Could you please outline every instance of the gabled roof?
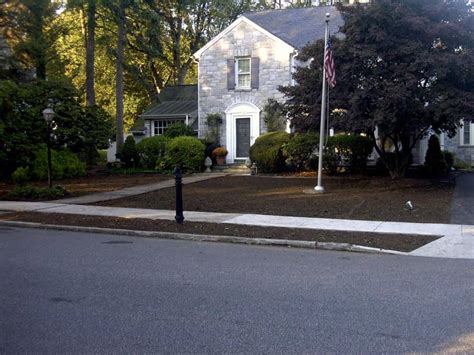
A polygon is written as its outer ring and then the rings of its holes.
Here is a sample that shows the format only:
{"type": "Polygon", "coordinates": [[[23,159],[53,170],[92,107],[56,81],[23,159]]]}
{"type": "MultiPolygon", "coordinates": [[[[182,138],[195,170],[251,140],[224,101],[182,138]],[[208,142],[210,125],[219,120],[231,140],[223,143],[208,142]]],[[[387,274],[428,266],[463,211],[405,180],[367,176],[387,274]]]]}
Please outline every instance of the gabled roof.
{"type": "Polygon", "coordinates": [[[197,85],[180,85],[176,86],[165,87],[162,91],[159,96],[160,103],[153,104],[145,110],[145,112],[138,116],[145,119],[163,118],[182,117],[188,116],[191,117],[197,117],[198,105],[197,85]]]}
{"type": "Polygon", "coordinates": [[[256,24],[297,49],[303,48],[306,44],[314,42],[315,40],[324,38],[326,13],[330,14],[329,30],[331,34],[337,33],[343,24],[343,20],[340,13],[335,6],[318,6],[316,7],[294,8],[245,13],[242,15],[256,24]]]}
{"type": "Polygon", "coordinates": [[[199,58],[203,52],[212,46],[219,40],[239,24],[245,22],[250,24],[270,37],[282,42],[292,49],[300,49],[307,44],[324,38],[326,13],[330,13],[330,33],[335,35],[343,24],[341,15],[335,6],[320,6],[316,7],[298,8],[244,13],[236,20],[194,54],[194,58],[199,58]]]}

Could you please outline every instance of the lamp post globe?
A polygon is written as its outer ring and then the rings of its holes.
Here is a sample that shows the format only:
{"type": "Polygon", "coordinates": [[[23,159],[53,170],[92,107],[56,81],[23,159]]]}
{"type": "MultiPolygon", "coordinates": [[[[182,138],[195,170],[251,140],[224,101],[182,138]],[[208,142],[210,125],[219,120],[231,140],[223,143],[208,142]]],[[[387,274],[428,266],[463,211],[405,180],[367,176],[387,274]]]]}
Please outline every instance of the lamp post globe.
{"type": "Polygon", "coordinates": [[[55,115],[55,113],[52,109],[48,107],[42,111],[43,117],[47,124],[47,133],[48,135],[47,139],[48,169],[48,185],[50,189],[52,186],[52,174],[51,153],[51,124],[55,115]]]}
{"type": "Polygon", "coordinates": [[[52,122],[53,118],[54,118],[55,114],[54,110],[48,107],[42,111],[43,117],[45,120],[45,121],[49,123],[52,122]]]}

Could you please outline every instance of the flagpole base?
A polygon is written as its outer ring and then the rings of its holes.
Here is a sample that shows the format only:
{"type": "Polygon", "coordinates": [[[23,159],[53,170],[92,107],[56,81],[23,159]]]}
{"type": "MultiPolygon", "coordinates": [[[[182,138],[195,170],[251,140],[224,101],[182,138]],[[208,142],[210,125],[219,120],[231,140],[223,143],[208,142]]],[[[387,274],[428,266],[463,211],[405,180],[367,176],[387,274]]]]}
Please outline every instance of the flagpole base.
{"type": "Polygon", "coordinates": [[[318,184],[315,188],[314,186],[314,191],[318,193],[324,193],[325,191],[324,187],[319,185],[318,184]]]}

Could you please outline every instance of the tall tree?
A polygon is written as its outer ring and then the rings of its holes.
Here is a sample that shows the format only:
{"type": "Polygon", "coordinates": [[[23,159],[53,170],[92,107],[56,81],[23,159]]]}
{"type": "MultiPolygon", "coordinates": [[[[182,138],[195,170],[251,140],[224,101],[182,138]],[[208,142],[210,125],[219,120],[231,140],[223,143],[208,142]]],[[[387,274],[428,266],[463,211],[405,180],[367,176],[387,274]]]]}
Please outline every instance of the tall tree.
{"type": "Polygon", "coordinates": [[[86,57],[86,95],[87,105],[91,107],[96,106],[95,89],[94,70],[95,66],[94,64],[95,60],[95,40],[96,18],[96,0],[87,0],[87,16],[86,57]]]}
{"type": "Polygon", "coordinates": [[[124,53],[126,42],[126,17],[125,12],[127,5],[126,0],[120,0],[116,9],[117,28],[118,27],[116,51],[116,134],[117,152],[121,151],[124,141],[123,121],[124,101],[124,81],[123,77],[124,53]]]}
{"type": "Polygon", "coordinates": [[[55,40],[62,34],[61,28],[52,25],[53,21],[56,16],[56,4],[50,0],[13,0],[2,3],[2,18],[1,23],[4,34],[13,49],[14,55],[17,62],[22,64],[25,69],[33,69],[37,78],[42,79],[46,79],[46,69],[48,61],[56,54],[51,53],[50,49],[55,40]]]}
{"type": "MultiPolygon", "coordinates": [[[[402,177],[410,163],[412,148],[432,130],[454,135],[461,120],[474,112],[474,15],[462,0],[380,0],[369,6],[340,7],[345,23],[341,30],[345,37],[342,41],[333,40],[333,46],[338,84],[331,92],[332,118],[337,120],[341,129],[354,132],[364,132],[371,138],[376,150],[394,178],[402,177]]],[[[296,127],[318,126],[316,119],[319,115],[321,91],[323,44],[319,42],[306,48],[301,59],[315,58],[309,68],[300,68],[296,73],[297,86],[281,88],[288,98],[287,109],[296,127]]]]}

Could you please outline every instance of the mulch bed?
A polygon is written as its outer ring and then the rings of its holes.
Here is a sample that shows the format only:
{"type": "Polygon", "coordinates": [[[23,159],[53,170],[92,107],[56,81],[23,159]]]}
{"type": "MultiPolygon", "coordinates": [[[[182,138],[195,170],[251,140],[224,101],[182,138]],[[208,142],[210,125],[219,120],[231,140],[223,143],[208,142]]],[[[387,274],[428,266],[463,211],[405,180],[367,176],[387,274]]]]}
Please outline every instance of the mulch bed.
{"type": "MultiPolygon", "coordinates": [[[[275,177],[271,176],[229,176],[183,186],[184,210],[197,211],[264,214],[294,216],[411,222],[432,223],[449,223],[453,186],[420,179],[411,179],[393,180],[387,177],[354,176],[332,177],[324,177],[323,184],[326,190],[325,194],[306,194],[303,190],[312,190],[316,184],[316,178],[275,177]],[[406,201],[411,201],[415,208],[411,211],[404,210],[406,201]]],[[[163,209],[175,209],[175,192],[173,187],[140,195],[98,203],[96,205],[140,208],[163,209]]]]}
{"type": "Polygon", "coordinates": [[[85,216],[68,214],[26,212],[22,213],[9,213],[0,215],[0,220],[35,222],[37,223],[63,225],[110,228],[149,231],[158,231],[208,235],[235,236],[241,237],[296,240],[347,243],[366,246],[408,252],[414,250],[438,238],[429,236],[418,236],[391,234],[310,230],[306,229],[269,227],[246,226],[230,224],[217,224],[185,221],[182,226],[173,221],[141,219],[131,219],[111,217],[85,216]]]}
{"type": "MultiPolygon", "coordinates": [[[[112,191],[124,188],[156,183],[161,181],[173,179],[173,176],[169,175],[151,174],[125,174],[93,173],[83,177],[57,180],[53,180],[53,184],[62,186],[68,191],[68,195],[65,197],[73,197],[96,193],[112,191]]],[[[0,182],[0,199],[5,198],[5,195],[15,187],[14,183],[0,182]]],[[[46,187],[48,182],[35,182],[31,185],[46,187]]]]}

